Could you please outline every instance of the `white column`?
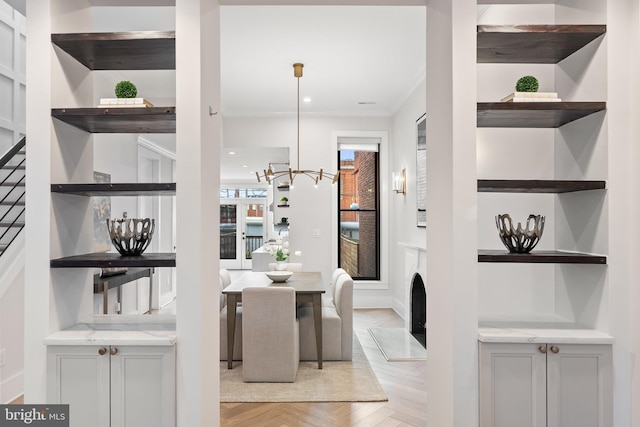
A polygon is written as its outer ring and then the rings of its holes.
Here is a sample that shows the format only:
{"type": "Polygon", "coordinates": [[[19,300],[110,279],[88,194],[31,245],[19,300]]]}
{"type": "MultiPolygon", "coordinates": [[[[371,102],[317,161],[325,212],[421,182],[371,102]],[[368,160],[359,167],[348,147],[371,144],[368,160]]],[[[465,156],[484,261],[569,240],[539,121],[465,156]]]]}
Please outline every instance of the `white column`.
{"type": "Polygon", "coordinates": [[[477,198],[476,155],[476,0],[433,0],[427,2],[427,124],[427,278],[426,282],[427,294],[428,355],[427,374],[427,425],[434,426],[476,427],[478,423],[477,406],[477,234],[476,202],[477,198]]]}
{"type": "Polygon", "coordinates": [[[178,427],[219,426],[219,318],[218,312],[219,230],[219,156],[221,140],[221,116],[209,114],[209,108],[218,113],[220,106],[220,83],[219,6],[217,0],[176,0],[176,29],[177,193],[177,422],[178,427]]]}
{"type": "Polygon", "coordinates": [[[27,58],[27,83],[26,96],[27,118],[27,148],[26,167],[29,172],[26,176],[26,185],[29,190],[26,194],[25,239],[25,350],[24,377],[25,403],[46,403],[46,348],[43,344],[43,339],[49,332],[50,301],[49,296],[50,283],[49,264],[50,236],[50,179],[51,113],[50,109],[51,91],[51,37],[50,0],[28,0],[27,37],[28,41],[27,58]]]}
{"type": "Polygon", "coordinates": [[[639,328],[640,267],[638,261],[637,232],[633,232],[640,210],[640,199],[638,195],[640,175],[638,168],[640,157],[638,146],[640,131],[637,117],[640,111],[638,100],[640,89],[637,80],[640,63],[637,56],[628,53],[638,50],[640,42],[639,6],[637,0],[608,0],[607,5],[607,31],[605,40],[607,51],[607,116],[605,124],[608,131],[608,162],[607,197],[609,205],[608,231],[609,241],[608,265],[609,301],[606,307],[609,311],[610,333],[615,339],[613,348],[614,422],[615,427],[638,425],[640,418],[640,409],[637,403],[640,390],[640,373],[637,368],[637,356],[640,351],[639,328]]]}

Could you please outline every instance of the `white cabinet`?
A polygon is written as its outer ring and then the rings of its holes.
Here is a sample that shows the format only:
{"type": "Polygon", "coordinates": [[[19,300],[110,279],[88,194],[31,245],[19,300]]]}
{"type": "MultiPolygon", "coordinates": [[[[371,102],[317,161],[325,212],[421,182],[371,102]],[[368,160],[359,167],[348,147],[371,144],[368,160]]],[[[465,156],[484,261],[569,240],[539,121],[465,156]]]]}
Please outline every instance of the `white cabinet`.
{"type": "Polygon", "coordinates": [[[479,393],[480,427],[561,427],[608,427],[612,425],[612,345],[573,344],[507,343],[479,343],[479,393]]]}
{"type": "Polygon", "coordinates": [[[47,361],[48,365],[48,402],[70,404],[70,427],[175,427],[175,346],[135,346],[131,345],[111,346],[60,345],[48,347],[47,361]]]}

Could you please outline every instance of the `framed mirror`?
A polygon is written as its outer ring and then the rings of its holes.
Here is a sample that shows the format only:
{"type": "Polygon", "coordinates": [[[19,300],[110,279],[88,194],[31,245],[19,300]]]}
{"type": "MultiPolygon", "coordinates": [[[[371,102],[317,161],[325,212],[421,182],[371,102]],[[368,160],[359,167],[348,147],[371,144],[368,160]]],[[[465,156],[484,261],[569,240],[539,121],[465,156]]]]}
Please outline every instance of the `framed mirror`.
{"type": "Polygon", "coordinates": [[[426,112],[416,122],[416,185],[417,223],[417,227],[426,227],[426,142],[426,112]]]}

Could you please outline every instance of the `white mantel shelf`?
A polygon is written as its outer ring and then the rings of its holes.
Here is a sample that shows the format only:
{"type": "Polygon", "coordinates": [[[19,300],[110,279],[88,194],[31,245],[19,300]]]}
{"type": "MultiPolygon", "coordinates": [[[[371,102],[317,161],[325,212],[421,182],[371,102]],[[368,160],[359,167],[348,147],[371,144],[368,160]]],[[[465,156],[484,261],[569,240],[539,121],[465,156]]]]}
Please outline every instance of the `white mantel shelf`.
{"type": "Polygon", "coordinates": [[[44,339],[44,345],[122,345],[155,346],[170,346],[176,344],[175,315],[146,315],[142,316],[112,315],[99,316],[77,324],[64,330],[55,332],[44,339]]]}
{"type": "Polygon", "coordinates": [[[478,341],[486,343],[544,343],[567,344],[611,344],[615,341],[613,337],[601,331],[590,329],[578,324],[569,322],[539,321],[521,321],[517,322],[501,321],[480,321],[478,329],[478,341]]]}

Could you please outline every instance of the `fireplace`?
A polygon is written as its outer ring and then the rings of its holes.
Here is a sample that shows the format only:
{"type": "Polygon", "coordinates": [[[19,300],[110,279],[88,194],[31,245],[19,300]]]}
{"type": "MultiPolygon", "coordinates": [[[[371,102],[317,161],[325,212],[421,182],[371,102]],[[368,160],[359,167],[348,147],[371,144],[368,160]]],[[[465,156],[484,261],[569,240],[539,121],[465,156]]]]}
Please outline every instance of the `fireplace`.
{"type": "Polygon", "coordinates": [[[410,332],[426,349],[426,291],[423,279],[419,273],[415,273],[411,281],[410,294],[410,332]]]}

